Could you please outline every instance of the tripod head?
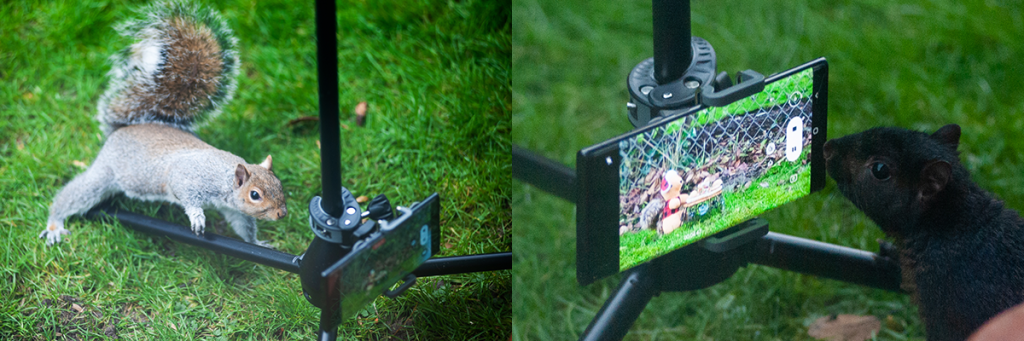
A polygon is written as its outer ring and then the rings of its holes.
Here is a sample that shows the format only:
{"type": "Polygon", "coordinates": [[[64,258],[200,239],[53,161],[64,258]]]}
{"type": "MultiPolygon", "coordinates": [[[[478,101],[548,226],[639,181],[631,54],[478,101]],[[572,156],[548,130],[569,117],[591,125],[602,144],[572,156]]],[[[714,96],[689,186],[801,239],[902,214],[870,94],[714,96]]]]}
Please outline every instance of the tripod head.
{"type": "Polygon", "coordinates": [[[736,87],[726,72],[716,73],[716,54],[711,44],[702,38],[691,36],[689,0],[652,0],[654,56],[639,63],[629,73],[626,84],[631,98],[627,104],[627,117],[635,127],[644,126],[653,121],[687,111],[691,108],[703,104],[718,106],[735,101],[743,96],[758,92],[763,88],[764,76],[750,70],[739,73],[736,87]]]}
{"type": "Polygon", "coordinates": [[[322,309],[330,305],[331,300],[322,282],[321,273],[353,250],[353,246],[369,238],[372,234],[381,231],[377,221],[391,220],[394,216],[392,207],[385,195],[379,195],[370,202],[366,211],[361,211],[360,205],[347,188],[341,188],[341,202],[345,208],[340,217],[331,216],[324,211],[321,204],[323,200],[320,196],[313,197],[309,205],[309,225],[315,236],[305,254],[300,258],[300,274],[304,295],[310,303],[322,309]],[[361,218],[368,218],[365,223],[360,224],[361,218]]]}
{"type": "MultiPolygon", "coordinates": [[[[685,48],[678,48],[674,50],[684,54],[689,58],[682,58],[675,54],[663,56],[671,63],[688,63],[681,75],[671,80],[662,82],[658,80],[657,74],[658,54],[641,62],[632,69],[627,79],[627,86],[631,100],[627,103],[628,119],[636,127],[647,125],[650,121],[685,111],[699,104],[699,98],[702,86],[713,83],[716,66],[716,56],[711,44],[699,37],[692,37],[690,44],[686,44],[685,48]]],[[[655,50],[658,51],[659,40],[655,39],[655,50]]]]}
{"type": "Polygon", "coordinates": [[[644,126],[652,120],[684,111],[699,104],[700,87],[714,83],[716,67],[716,55],[710,43],[700,37],[691,37],[690,8],[689,0],[652,0],[654,57],[646,59],[634,67],[627,78],[627,87],[631,98],[627,104],[628,118],[635,127],[644,126]]]}

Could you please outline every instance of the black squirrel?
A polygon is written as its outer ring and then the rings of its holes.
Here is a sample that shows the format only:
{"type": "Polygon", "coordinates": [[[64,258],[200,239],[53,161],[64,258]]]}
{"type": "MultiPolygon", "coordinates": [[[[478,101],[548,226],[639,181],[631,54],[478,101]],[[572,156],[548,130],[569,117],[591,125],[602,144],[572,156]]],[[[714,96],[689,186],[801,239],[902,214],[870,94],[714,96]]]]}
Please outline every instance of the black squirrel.
{"type": "Polygon", "coordinates": [[[1004,207],[1004,203],[977,186],[959,161],[958,148],[961,131],[958,125],[947,125],[930,134],[898,128],[876,128],[829,141],[823,147],[829,175],[836,181],[840,192],[879,226],[894,241],[902,274],[902,287],[913,294],[929,340],[963,340],[990,318],[1024,300],[1024,222],[1016,211],[1004,207]]]}
{"type": "Polygon", "coordinates": [[[204,208],[214,208],[221,212],[237,234],[247,242],[270,246],[256,239],[257,226],[254,218],[275,220],[286,215],[285,197],[279,180],[271,170],[272,157],[268,155],[260,164],[249,164],[239,157],[206,144],[191,132],[203,118],[215,116],[231,98],[236,87],[239,61],[232,32],[215,10],[184,1],[157,2],[140,10],[140,17],[117,26],[119,34],[135,38],[135,43],[111,57],[110,85],[98,102],[98,119],[108,137],[92,165],[58,192],[51,206],[47,226],[40,235],[50,245],[61,241],[61,236],[69,233],[64,227],[65,218],[84,213],[111,195],[122,192],[130,198],[171,202],[182,206],[189,218],[192,231],[198,235],[204,232],[205,222],[204,208]]]}

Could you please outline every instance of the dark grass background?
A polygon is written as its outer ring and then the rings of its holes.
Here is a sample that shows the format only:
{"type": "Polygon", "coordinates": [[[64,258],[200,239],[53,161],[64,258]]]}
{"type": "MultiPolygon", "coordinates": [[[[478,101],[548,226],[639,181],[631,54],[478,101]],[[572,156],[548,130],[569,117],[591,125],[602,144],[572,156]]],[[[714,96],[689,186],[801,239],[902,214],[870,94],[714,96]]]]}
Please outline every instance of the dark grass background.
{"type": "MultiPolygon", "coordinates": [[[[0,339],[89,339],[115,336],[128,339],[310,339],[318,327],[319,311],[302,298],[298,276],[130,230],[117,223],[70,219],[67,226],[72,232],[61,245],[48,248],[36,237],[44,226],[53,195],[82,169],[74,161],[90,164],[102,145],[103,137],[94,119],[96,102],[106,85],[107,57],[131,42],[113,32],[112,25],[132,15],[130,10],[144,1],[57,2],[17,1],[0,3],[0,171],[0,335],[0,339]]],[[[343,184],[357,195],[387,194],[395,205],[407,205],[437,191],[442,197],[442,256],[509,251],[512,245],[508,163],[511,103],[509,2],[468,1],[387,2],[345,1],[338,3],[339,61],[343,184]],[[351,119],[354,106],[361,101],[369,102],[367,127],[357,127],[351,119]]],[[[320,190],[318,132],[316,122],[288,123],[295,119],[318,115],[313,2],[309,1],[227,1],[214,3],[237,34],[242,64],[238,92],[222,114],[197,132],[206,142],[257,163],[270,153],[288,198],[289,216],[276,222],[261,221],[259,236],[287,253],[301,254],[311,241],[305,206],[320,190]]],[[[398,300],[378,299],[356,318],[341,325],[343,339],[508,339],[511,327],[511,271],[424,278],[398,300]]],[[[188,225],[179,207],[121,199],[119,206],[188,225]]],[[[208,231],[236,237],[217,214],[208,211],[208,231]]]]}
{"type": "MultiPolygon", "coordinates": [[[[781,71],[823,55],[830,62],[829,136],[838,137],[884,124],[931,131],[951,122],[962,125],[961,158],[976,182],[1005,200],[1010,208],[1024,209],[1024,141],[1018,138],[1024,130],[1024,43],[1024,12],[1020,1],[957,2],[953,1],[848,1],[826,2],[788,1],[692,1],[693,33],[708,40],[717,51],[719,70],[732,72],[750,68],[766,74],[781,71]]],[[[578,150],[632,129],[625,116],[625,76],[636,63],[652,55],[650,1],[562,1],[518,0],[513,3],[513,142],[571,166],[578,150]]],[[[632,328],[626,339],[807,340],[806,327],[816,318],[836,313],[877,315],[884,322],[878,340],[923,339],[923,330],[909,296],[753,265],[743,269],[723,283],[707,289],[683,293],[666,293],[654,298],[632,328]]],[[[513,193],[514,249],[513,339],[577,339],[620,280],[617,275],[582,288],[575,281],[575,206],[516,181],[513,193]]],[[[836,191],[831,181],[824,190],[763,215],[773,231],[873,251],[884,234],[836,191]]]]}

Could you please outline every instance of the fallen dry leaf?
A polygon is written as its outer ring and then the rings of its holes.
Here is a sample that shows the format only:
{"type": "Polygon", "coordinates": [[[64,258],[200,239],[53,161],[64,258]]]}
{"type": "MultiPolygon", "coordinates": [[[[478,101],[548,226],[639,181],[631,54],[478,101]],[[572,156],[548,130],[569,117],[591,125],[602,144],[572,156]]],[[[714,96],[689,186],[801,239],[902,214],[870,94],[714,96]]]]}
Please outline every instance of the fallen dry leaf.
{"type": "Polygon", "coordinates": [[[360,196],[356,198],[357,203],[364,203],[368,201],[370,199],[366,196],[360,196]]]}
{"type": "Polygon", "coordinates": [[[321,150],[321,144],[319,140],[318,141],[317,139],[316,144],[319,150],[320,148],[321,150]]]}
{"type": "Polygon", "coordinates": [[[85,169],[86,168],[88,168],[88,165],[85,163],[81,161],[77,160],[73,160],[72,164],[75,166],[85,169]]]}
{"type": "Polygon", "coordinates": [[[177,329],[174,323],[173,322],[169,322],[170,327],[174,330],[177,331],[177,329]]]}
{"type": "Polygon", "coordinates": [[[869,339],[880,330],[881,324],[878,318],[874,316],[863,316],[843,314],[839,315],[825,316],[814,321],[808,329],[808,335],[817,339],[826,339],[836,341],[861,341],[869,339]]]}
{"type": "Polygon", "coordinates": [[[80,313],[84,310],[81,306],[76,303],[73,303],[72,306],[72,308],[76,311],[80,313]]]}

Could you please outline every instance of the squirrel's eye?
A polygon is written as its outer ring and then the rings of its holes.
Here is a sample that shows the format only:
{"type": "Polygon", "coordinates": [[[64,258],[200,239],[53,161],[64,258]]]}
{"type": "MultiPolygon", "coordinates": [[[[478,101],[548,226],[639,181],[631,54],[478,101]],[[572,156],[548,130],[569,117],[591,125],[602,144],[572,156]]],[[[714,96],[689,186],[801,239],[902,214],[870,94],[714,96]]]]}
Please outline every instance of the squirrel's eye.
{"type": "Polygon", "coordinates": [[[876,179],[881,180],[888,180],[891,176],[889,168],[885,163],[881,162],[875,162],[870,165],[872,174],[876,179]]]}
{"type": "Polygon", "coordinates": [[[250,192],[250,198],[253,200],[260,200],[260,196],[258,192],[254,190],[250,192]]]}

